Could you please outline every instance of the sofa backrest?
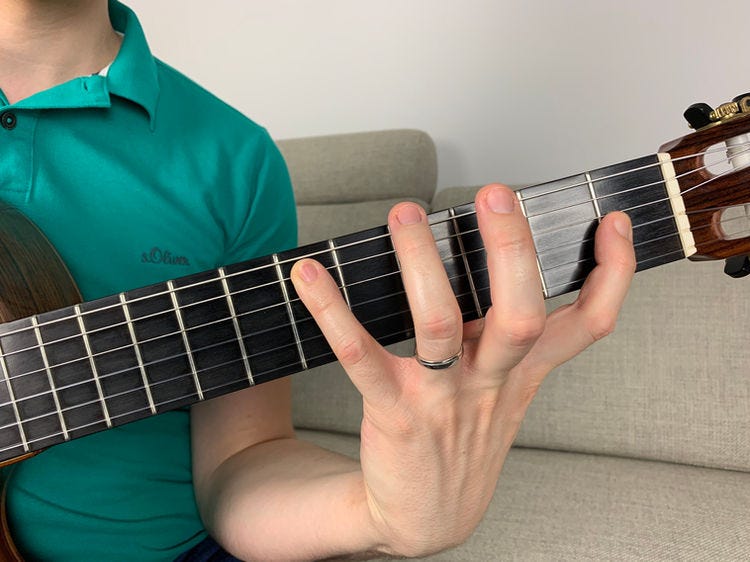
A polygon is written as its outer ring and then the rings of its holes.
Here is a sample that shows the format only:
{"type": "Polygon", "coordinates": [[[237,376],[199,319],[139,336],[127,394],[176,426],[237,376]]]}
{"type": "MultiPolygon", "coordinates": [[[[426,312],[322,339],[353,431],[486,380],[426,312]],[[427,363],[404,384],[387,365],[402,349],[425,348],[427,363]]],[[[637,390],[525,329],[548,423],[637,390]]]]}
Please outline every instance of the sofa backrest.
{"type": "Polygon", "coordinates": [[[428,207],[436,189],[437,169],[435,146],[430,137],[420,130],[399,130],[335,135],[279,141],[278,145],[288,164],[294,188],[300,227],[300,244],[314,242],[384,224],[388,210],[395,203],[404,199],[412,199],[428,207]]]}
{"type": "MultiPolygon", "coordinates": [[[[685,261],[638,273],[614,334],[551,374],[533,403],[515,444],[519,446],[641,458],[746,471],[750,471],[750,293],[750,281],[725,277],[720,263],[694,263],[685,261]]],[[[290,167],[298,202],[301,244],[384,224],[388,208],[397,200],[412,199],[431,204],[435,211],[472,200],[476,187],[452,188],[438,192],[434,198],[436,167],[434,146],[427,135],[414,131],[392,131],[283,141],[280,145],[290,167]]],[[[294,376],[295,424],[299,427],[350,433],[359,431],[361,400],[339,365],[330,365],[294,376]]],[[[395,347],[397,353],[407,355],[413,351],[413,343],[407,342],[395,347]]],[[[572,295],[549,301],[550,309],[571,299],[572,295]]]]}

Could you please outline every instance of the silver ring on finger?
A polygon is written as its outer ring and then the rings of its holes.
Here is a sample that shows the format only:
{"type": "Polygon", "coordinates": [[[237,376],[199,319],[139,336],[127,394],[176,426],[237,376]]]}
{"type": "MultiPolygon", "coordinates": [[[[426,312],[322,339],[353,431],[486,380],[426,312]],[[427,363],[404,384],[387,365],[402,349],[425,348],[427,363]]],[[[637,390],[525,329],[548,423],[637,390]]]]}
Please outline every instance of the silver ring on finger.
{"type": "Polygon", "coordinates": [[[442,370],[450,368],[458,362],[463,355],[463,344],[456,354],[446,359],[439,361],[435,361],[427,360],[419,356],[418,352],[415,351],[414,356],[418,363],[424,367],[433,370],[442,370]]]}

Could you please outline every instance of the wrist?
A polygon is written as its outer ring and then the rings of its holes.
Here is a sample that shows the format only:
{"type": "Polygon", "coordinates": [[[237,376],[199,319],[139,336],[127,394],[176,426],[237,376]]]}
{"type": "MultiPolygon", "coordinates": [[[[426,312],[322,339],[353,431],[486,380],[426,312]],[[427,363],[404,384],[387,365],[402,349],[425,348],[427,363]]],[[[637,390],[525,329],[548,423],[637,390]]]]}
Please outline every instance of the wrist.
{"type": "Polygon", "coordinates": [[[207,528],[213,537],[229,552],[242,559],[285,560],[291,559],[306,560],[341,557],[362,559],[393,552],[372,515],[363,476],[357,462],[293,439],[283,439],[265,443],[247,450],[224,462],[213,475],[211,485],[204,488],[202,514],[207,528]]]}

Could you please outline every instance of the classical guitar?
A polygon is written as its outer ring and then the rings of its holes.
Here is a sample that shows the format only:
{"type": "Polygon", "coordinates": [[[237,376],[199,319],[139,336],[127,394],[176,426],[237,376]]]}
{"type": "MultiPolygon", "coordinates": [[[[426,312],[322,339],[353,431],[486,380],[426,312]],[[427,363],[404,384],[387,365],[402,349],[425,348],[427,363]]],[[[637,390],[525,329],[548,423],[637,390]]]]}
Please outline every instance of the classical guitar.
{"type": "MultiPolygon", "coordinates": [[[[0,462],[8,465],[57,444],[331,362],[335,357],[288,281],[290,267],[304,255],[318,259],[331,271],[352,311],[383,345],[411,337],[413,328],[394,252],[385,226],[84,303],[62,262],[40,232],[13,208],[0,210],[0,358],[0,462]]],[[[637,262],[640,270],[683,259],[728,259],[727,272],[739,277],[750,270],[750,93],[714,109],[702,103],[691,106],[685,114],[696,132],[662,146],[659,153],[519,190],[516,194],[530,223],[536,247],[542,292],[548,298],[578,289],[593,266],[593,233],[604,213],[623,209],[632,219],[637,262]]],[[[473,203],[430,214],[430,223],[465,320],[480,318],[490,306],[489,281],[473,203]]],[[[21,560],[10,540],[0,552],[7,560],[21,560]]]]}

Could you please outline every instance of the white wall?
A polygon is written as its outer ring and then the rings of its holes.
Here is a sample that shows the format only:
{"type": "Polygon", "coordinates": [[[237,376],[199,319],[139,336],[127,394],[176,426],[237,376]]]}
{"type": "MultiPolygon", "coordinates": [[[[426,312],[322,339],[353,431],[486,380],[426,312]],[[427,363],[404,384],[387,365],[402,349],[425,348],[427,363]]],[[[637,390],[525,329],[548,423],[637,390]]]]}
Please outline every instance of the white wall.
{"type": "Polygon", "coordinates": [[[546,180],[656,151],[661,143],[688,132],[681,115],[686,106],[700,100],[716,105],[750,89],[750,50],[745,42],[750,12],[748,0],[535,0],[314,0],[182,0],[178,1],[131,0],[127,3],[138,12],[155,53],[263,125],[277,138],[399,127],[422,128],[435,138],[439,153],[441,186],[501,181],[523,184],[546,180]]]}

